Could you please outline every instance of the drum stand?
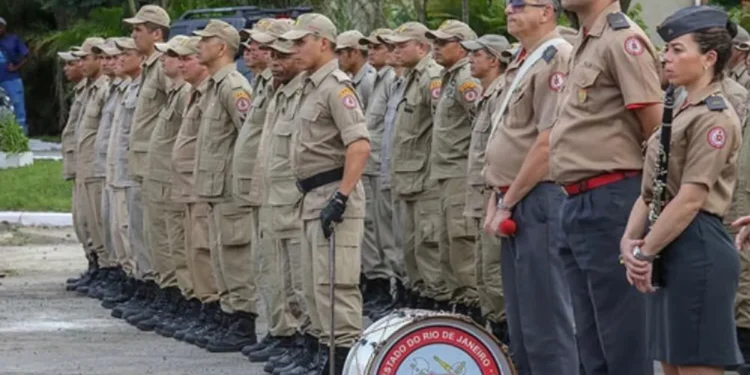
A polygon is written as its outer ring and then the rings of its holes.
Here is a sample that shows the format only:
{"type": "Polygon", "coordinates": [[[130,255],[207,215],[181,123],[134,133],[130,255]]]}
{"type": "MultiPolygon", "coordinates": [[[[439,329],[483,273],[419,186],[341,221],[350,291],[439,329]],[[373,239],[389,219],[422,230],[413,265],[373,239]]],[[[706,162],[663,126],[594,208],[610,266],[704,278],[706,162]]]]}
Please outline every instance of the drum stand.
{"type": "Polygon", "coordinates": [[[334,225],[331,223],[331,235],[329,241],[328,257],[329,267],[329,286],[330,308],[330,318],[329,359],[328,357],[329,365],[329,375],[335,375],[335,317],[334,318],[335,310],[334,286],[335,280],[335,238],[334,225]]]}

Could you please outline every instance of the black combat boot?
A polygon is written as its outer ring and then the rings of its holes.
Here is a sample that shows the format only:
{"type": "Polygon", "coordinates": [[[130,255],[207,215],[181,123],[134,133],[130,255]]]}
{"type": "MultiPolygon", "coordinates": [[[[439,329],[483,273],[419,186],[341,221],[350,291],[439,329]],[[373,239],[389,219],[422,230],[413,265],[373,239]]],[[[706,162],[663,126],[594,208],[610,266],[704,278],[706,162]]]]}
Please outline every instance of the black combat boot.
{"type": "Polygon", "coordinates": [[[220,337],[215,337],[207,343],[206,348],[209,352],[217,352],[221,353],[228,352],[240,352],[244,346],[255,344],[257,343],[255,321],[257,314],[239,311],[232,314],[232,324],[224,335],[220,337]]]}
{"type": "Polygon", "coordinates": [[[490,322],[490,326],[493,334],[499,341],[506,345],[510,345],[509,330],[506,320],[501,322],[490,322]]]}
{"type": "Polygon", "coordinates": [[[302,350],[298,351],[296,356],[291,358],[291,362],[282,363],[283,358],[279,360],[280,362],[274,367],[273,372],[274,375],[296,375],[301,374],[306,375],[307,373],[316,369],[318,365],[319,347],[318,339],[310,335],[305,335],[302,350]]]}
{"type": "Polygon", "coordinates": [[[169,321],[163,321],[156,327],[155,332],[165,337],[172,337],[178,331],[187,328],[199,319],[201,310],[201,304],[199,300],[195,298],[188,300],[184,300],[184,297],[173,315],[173,319],[169,321]]]}
{"type": "Polygon", "coordinates": [[[406,307],[407,297],[408,292],[406,290],[403,284],[398,280],[396,280],[395,287],[395,297],[391,298],[390,303],[384,304],[379,308],[371,312],[368,316],[373,322],[377,321],[388,315],[395,310],[401,308],[406,307]]]}
{"type": "Polygon", "coordinates": [[[179,289],[175,287],[170,287],[162,289],[165,296],[162,305],[154,306],[152,315],[147,319],[139,321],[135,324],[137,328],[143,331],[152,331],[163,321],[170,322],[180,303],[181,293],[179,289]]]}
{"type": "MultiPolygon", "coordinates": [[[[335,347],[334,354],[334,375],[342,375],[344,365],[348,355],[351,348],[347,347],[335,347]]],[[[328,347],[324,347],[324,349],[320,351],[325,353],[325,357],[321,356],[321,359],[324,359],[323,365],[319,367],[319,371],[316,375],[330,375],[330,369],[329,356],[330,350],[328,347]]]]}
{"type": "MultiPolygon", "coordinates": [[[[131,297],[117,304],[112,310],[111,315],[116,318],[122,318],[123,314],[137,304],[140,304],[143,299],[147,298],[148,289],[145,282],[139,280],[135,280],[133,293],[131,297]]],[[[123,296],[119,296],[115,299],[121,301],[123,296]]]]}
{"type": "Polygon", "coordinates": [[[196,333],[200,332],[208,326],[214,326],[214,318],[217,313],[217,309],[219,309],[219,301],[203,304],[202,304],[198,320],[189,326],[175,332],[173,336],[176,340],[185,341],[189,343],[194,344],[197,339],[196,333]],[[192,337],[193,341],[188,340],[192,337]]]}
{"type": "Polygon", "coordinates": [[[92,273],[90,278],[87,279],[75,284],[73,290],[77,293],[83,295],[88,295],[89,288],[94,287],[106,276],[106,270],[102,268],[96,268],[92,273]]]}
{"type": "Polygon", "coordinates": [[[104,268],[106,273],[102,281],[95,286],[89,288],[88,295],[89,297],[97,299],[102,299],[106,293],[113,289],[119,284],[121,279],[121,275],[118,268],[112,267],[110,268],[104,268]]]}
{"type": "Polygon", "coordinates": [[[223,311],[220,307],[214,317],[214,321],[217,325],[213,327],[208,327],[200,334],[195,343],[198,347],[205,348],[208,343],[212,340],[223,337],[233,322],[232,315],[223,311]]]}
{"type": "Polygon", "coordinates": [[[150,318],[163,308],[167,301],[167,291],[157,286],[154,290],[154,294],[155,298],[139,312],[134,314],[130,314],[125,317],[126,321],[130,324],[135,326],[138,322],[146,320],[150,318]]]}
{"type": "Polygon", "coordinates": [[[288,366],[290,364],[295,363],[297,358],[301,357],[306,350],[306,345],[307,339],[312,336],[307,335],[297,334],[291,347],[286,349],[278,355],[270,357],[264,366],[264,371],[268,373],[273,373],[275,368],[280,368],[288,366]]]}
{"type": "Polygon", "coordinates": [[[434,307],[430,310],[432,310],[436,312],[446,312],[451,313],[453,312],[453,308],[454,306],[449,302],[451,301],[438,301],[433,299],[432,301],[434,302],[434,307]]]}
{"type": "Polygon", "coordinates": [[[363,313],[366,315],[375,310],[379,310],[388,305],[392,302],[393,298],[391,294],[391,283],[389,279],[378,278],[371,280],[370,287],[372,288],[370,301],[365,302],[363,306],[363,313]]]}
{"type": "Polygon", "coordinates": [[[93,272],[98,268],[96,261],[91,258],[92,257],[87,257],[88,261],[88,267],[86,271],[82,273],[76,278],[70,278],[66,280],[66,290],[70,291],[74,290],[74,285],[79,283],[91,277],[93,272]]]}
{"type": "Polygon", "coordinates": [[[160,288],[158,286],[153,280],[145,282],[145,289],[146,293],[145,298],[136,301],[126,310],[122,313],[122,318],[127,320],[130,316],[139,315],[148,310],[148,307],[154,303],[159,295],[160,288]]]}
{"type": "Polygon", "coordinates": [[[264,347],[260,347],[256,350],[249,353],[248,357],[251,363],[260,363],[268,361],[271,357],[282,353],[289,349],[294,347],[295,343],[295,336],[278,336],[272,341],[264,347]]]}
{"type": "Polygon", "coordinates": [[[109,309],[111,309],[122,303],[127,301],[132,298],[136,291],[138,286],[138,281],[131,277],[127,277],[119,284],[119,288],[114,290],[110,293],[106,294],[102,300],[102,307],[109,309]]]}
{"type": "Polygon", "coordinates": [[[276,336],[274,336],[268,333],[263,338],[263,339],[254,344],[243,347],[241,351],[243,355],[248,356],[252,352],[262,349],[271,344],[277,340],[276,336]]]}

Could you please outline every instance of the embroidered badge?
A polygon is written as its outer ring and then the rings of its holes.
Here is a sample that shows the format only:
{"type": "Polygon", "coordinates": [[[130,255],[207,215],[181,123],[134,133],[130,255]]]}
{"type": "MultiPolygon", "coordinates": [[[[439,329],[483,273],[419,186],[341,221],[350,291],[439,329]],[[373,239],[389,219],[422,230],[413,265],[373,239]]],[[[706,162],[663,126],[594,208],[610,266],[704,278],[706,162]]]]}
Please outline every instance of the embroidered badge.
{"type": "Polygon", "coordinates": [[[357,107],[357,101],[354,95],[348,95],[342,98],[342,102],[345,108],[349,109],[353,109],[357,107]]]}
{"type": "Polygon", "coordinates": [[[722,149],[726,142],[726,133],[723,128],[716,126],[709,131],[707,136],[709,145],[716,149],[722,149]]]}
{"type": "Polygon", "coordinates": [[[440,80],[434,80],[430,82],[430,92],[433,99],[437,99],[440,97],[441,93],[442,81],[440,80]]]}
{"type": "Polygon", "coordinates": [[[551,90],[559,92],[563,87],[566,79],[566,74],[565,74],[561,72],[555,72],[550,76],[549,81],[549,87],[551,90]]]}
{"type": "Polygon", "coordinates": [[[645,49],[639,38],[635,36],[632,36],[625,40],[624,46],[627,53],[633,56],[638,56],[643,53],[645,49]]]}
{"type": "Polygon", "coordinates": [[[238,111],[243,113],[247,112],[250,108],[251,106],[251,101],[247,97],[243,97],[238,99],[237,98],[235,106],[238,111]]]}
{"type": "Polygon", "coordinates": [[[586,101],[587,97],[587,90],[582,88],[578,90],[578,98],[579,104],[583,104],[586,101]]]}
{"type": "Polygon", "coordinates": [[[475,101],[478,95],[476,91],[477,90],[472,89],[465,92],[464,91],[463,97],[465,101],[470,103],[475,101]]]}

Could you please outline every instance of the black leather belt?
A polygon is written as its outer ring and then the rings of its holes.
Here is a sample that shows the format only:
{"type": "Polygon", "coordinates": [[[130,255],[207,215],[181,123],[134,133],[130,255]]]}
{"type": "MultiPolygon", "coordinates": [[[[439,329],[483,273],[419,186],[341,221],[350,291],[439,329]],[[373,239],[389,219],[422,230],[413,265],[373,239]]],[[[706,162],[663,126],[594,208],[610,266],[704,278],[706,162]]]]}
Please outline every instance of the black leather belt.
{"type": "Polygon", "coordinates": [[[344,168],[340,167],[335,169],[319,173],[306,179],[296,181],[296,186],[299,191],[304,194],[308,193],[310,191],[333,182],[339,181],[343,178],[344,168]]]}

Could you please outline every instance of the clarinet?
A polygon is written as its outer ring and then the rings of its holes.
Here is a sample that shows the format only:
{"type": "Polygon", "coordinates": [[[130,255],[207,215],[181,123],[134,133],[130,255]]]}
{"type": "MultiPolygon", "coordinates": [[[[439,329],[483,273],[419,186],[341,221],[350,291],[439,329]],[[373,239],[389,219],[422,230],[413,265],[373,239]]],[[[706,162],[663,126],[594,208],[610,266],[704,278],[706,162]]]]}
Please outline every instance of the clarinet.
{"type": "MultiPolygon", "coordinates": [[[[663,116],[662,123],[660,130],[660,139],[653,184],[653,195],[652,200],[649,205],[649,212],[648,216],[649,224],[649,230],[651,230],[661,213],[667,201],[667,183],[669,159],[673,112],[675,101],[674,95],[675,87],[670,84],[666,90],[663,116]]],[[[653,262],[651,283],[655,288],[664,287],[663,270],[663,264],[661,256],[657,255],[653,262]]]]}

